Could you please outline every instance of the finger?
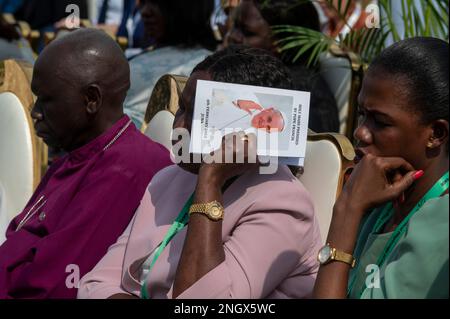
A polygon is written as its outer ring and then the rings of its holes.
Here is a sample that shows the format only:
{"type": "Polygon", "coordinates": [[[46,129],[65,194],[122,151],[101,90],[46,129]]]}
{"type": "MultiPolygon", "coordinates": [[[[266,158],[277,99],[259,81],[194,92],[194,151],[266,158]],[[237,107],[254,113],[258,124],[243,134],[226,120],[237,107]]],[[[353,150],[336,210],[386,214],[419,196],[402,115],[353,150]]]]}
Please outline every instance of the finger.
{"type": "Polygon", "coordinates": [[[251,133],[247,135],[246,149],[244,150],[246,151],[245,155],[248,163],[258,163],[257,154],[257,139],[255,134],[251,133]]]}
{"type": "Polygon", "coordinates": [[[399,180],[393,183],[390,188],[390,192],[391,190],[394,198],[400,197],[414,182],[415,181],[414,176],[416,172],[417,171],[411,171],[405,175],[399,180]]]}

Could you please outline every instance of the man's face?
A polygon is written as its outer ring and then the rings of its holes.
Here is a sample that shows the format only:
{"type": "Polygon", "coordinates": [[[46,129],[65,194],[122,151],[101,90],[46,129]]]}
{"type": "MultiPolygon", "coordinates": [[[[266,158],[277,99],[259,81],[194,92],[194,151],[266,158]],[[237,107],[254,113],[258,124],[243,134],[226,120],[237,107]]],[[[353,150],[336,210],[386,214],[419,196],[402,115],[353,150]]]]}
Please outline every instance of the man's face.
{"type": "Polygon", "coordinates": [[[253,127],[260,129],[266,130],[267,132],[271,132],[275,131],[279,132],[284,129],[285,123],[282,114],[277,110],[273,108],[269,108],[262,111],[253,117],[251,123],[253,127]]]}
{"type": "Polygon", "coordinates": [[[37,98],[32,110],[31,115],[34,121],[34,125],[37,135],[42,138],[47,145],[57,148],[62,148],[68,152],[79,146],[77,141],[86,125],[87,119],[84,100],[81,90],[74,81],[70,81],[71,74],[63,74],[55,69],[56,61],[52,63],[50,58],[46,56],[42,56],[36,63],[33,73],[32,85],[32,90],[37,98]]]}

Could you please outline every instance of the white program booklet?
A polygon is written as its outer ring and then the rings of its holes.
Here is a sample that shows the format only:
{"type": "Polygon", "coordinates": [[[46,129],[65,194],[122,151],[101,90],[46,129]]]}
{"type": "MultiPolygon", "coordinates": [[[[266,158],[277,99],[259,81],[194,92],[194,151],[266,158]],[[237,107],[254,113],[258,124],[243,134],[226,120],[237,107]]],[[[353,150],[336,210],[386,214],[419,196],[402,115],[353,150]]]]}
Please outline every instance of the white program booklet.
{"type": "Polygon", "coordinates": [[[310,93],[306,92],[245,85],[199,80],[197,86],[191,135],[190,152],[196,154],[208,154],[220,148],[223,136],[230,133],[242,131],[255,134],[257,138],[257,155],[262,159],[272,157],[278,159],[279,163],[288,165],[303,166],[307,137],[310,100],[310,93]]]}

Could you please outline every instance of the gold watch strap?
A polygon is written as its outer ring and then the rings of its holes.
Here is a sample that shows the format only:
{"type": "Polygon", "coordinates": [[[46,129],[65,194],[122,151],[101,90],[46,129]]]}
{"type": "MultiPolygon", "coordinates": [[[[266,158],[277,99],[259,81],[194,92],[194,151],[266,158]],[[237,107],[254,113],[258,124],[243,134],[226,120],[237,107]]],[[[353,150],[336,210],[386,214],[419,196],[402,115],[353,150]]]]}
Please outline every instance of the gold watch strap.
{"type": "Polygon", "coordinates": [[[340,261],[348,264],[353,268],[354,268],[356,263],[356,259],[352,255],[336,249],[334,249],[333,257],[332,259],[336,261],[340,261]]]}
{"type": "Polygon", "coordinates": [[[214,221],[218,221],[223,219],[224,211],[223,206],[217,201],[212,201],[214,202],[192,204],[189,210],[189,214],[198,213],[206,215],[209,218],[214,221]]]}
{"type": "Polygon", "coordinates": [[[207,205],[203,203],[199,203],[201,204],[193,204],[191,205],[189,210],[189,214],[196,213],[206,213],[207,205]]]}

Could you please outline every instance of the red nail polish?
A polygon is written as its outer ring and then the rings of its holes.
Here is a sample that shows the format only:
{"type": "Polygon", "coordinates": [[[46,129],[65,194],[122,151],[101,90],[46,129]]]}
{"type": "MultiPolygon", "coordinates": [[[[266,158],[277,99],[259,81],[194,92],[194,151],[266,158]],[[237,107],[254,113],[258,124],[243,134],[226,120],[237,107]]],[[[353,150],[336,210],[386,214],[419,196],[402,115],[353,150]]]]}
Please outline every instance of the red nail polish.
{"type": "Polygon", "coordinates": [[[418,180],[420,178],[424,175],[424,171],[422,170],[420,170],[414,173],[413,178],[414,180],[418,180]]]}

